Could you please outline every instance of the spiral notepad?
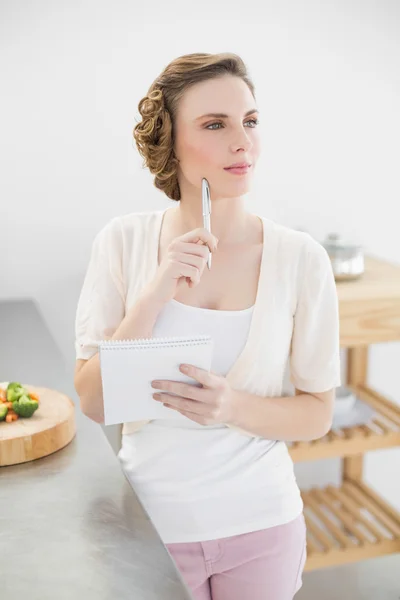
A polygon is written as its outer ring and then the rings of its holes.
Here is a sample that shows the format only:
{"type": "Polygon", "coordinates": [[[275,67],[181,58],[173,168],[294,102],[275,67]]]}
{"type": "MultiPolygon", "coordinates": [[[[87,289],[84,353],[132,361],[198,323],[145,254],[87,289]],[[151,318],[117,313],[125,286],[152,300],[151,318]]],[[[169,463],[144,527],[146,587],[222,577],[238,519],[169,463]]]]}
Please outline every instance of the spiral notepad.
{"type": "MultiPolygon", "coordinates": [[[[213,352],[213,341],[210,335],[199,335],[197,336],[187,336],[144,338],[133,340],[109,340],[99,342],[99,353],[103,391],[105,425],[119,424],[132,421],[152,419],[188,419],[184,415],[154,400],[153,395],[158,390],[151,387],[151,382],[155,380],[167,380],[183,382],[199,387],[202,385],[195,380],[183,374],[179,369],[182,363],[193,365],[210,371],[213,352]]],[[[159,390],[162,394],[166,390],[159,390]]]]}

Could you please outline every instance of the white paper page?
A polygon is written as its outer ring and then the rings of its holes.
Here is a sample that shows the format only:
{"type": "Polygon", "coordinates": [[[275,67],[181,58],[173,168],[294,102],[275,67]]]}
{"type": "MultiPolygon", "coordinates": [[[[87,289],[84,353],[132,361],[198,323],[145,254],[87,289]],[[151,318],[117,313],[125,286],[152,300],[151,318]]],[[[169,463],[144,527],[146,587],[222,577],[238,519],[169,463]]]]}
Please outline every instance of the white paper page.
{"type": "MultiPolygon", "coordinates": [[[[195,338],[183,337],[178,339],[186,340],[186,345],[178,346],[167,346],[155,348],[133,349],[125,342],[112,347],[100,344],[99,350],[103,391],[105,425],[110,425],[133,421],[149,419],[188,419],[176,410],[165,407],[161,402],[157,402],[152,396],[157,390],[151,387],[152,380],[167,380],[183,382],[199,387],[202,385],[195,380],[185,375],[179,370],[179,366],[184,363],[193,365],[209,371],[211,367],[214,345],[211,336],[199,336],[195,339],[203,339],[206,343],[196,344],[189,343],[195,338]]],[[[169,338],[160,338],[164,340],[169,338]]]]}

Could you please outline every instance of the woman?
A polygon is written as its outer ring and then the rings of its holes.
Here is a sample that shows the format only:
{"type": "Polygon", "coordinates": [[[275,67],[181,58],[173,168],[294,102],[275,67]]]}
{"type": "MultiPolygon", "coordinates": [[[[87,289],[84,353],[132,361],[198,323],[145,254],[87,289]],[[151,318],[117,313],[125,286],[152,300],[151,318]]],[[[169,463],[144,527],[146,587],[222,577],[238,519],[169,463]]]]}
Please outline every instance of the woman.
{"type": "Polygon", "coordinates": [[[338,312],[335,283],[328,256],[322,246],[305,233],[298,232],[246,211],[243,195],[248,192],[260,152],[260,139],[254,89],[242,60],[236,54],[189,54],[176,59],[165,68],[138,105],[142,119],[133,129],[137,147],[154,177],[155,186],[178,204],[164,212],[160,226],[156,274],[125,317],[126,290],[132,289],[134,276],[130,268],[120,269],[121,259],[114,241],[124,229],[124,242],[118,243],[128,255],[130,238],[143,233],[129,226],[133,216],[120,217],[97,236],[77,312],[77,367],[75,383],[84,413],[101,423],[101,390],[98,356],[87,335],[90,322],[92,336],[111,335],[111,339],[208,333],[214,338],[214,355],[211,373],[192,368],[193,385],[160,382],[154,385],[155,399],[186,416],[188,420],[160,419],[145,423],[140,430],[125,428],[118,459],[196,600],[291,600],[301,585],[306,553],[306,535],[302,501],[284,441],[316,439],[330,429],[335,389],[340,383],[338,312]],[[274,301],[264,307],[266,322],[275,324],[274,335],[259,331],[261,355],[252,357],[268,378],[276,378],[279,391],[289,349],[296,396],[263,397],[233,389],[226,376],[246,344],[259,291],[261,262],[276,278],[261,284],[274,301]],[[212,235],[202,228],[201,183],[203,176],[210,182],[212,209],[212,235]],[[213,251],[211,271],[205,268],[209,251],[213,251]],[[278,449],[286,451],[285,460],[279,459],[278,449]]]}

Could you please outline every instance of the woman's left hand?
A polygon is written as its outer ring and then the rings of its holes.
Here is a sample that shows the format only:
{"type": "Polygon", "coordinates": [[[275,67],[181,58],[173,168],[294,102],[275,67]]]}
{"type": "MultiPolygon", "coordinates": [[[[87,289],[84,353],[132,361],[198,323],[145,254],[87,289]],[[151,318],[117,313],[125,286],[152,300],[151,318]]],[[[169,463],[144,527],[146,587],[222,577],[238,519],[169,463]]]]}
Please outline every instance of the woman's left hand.
{"type": "Polygon", "coordinates": [[[234,417],[237,398],[237,392],[233,390],[225,377],[189,364],[186,372],[181,364],[180,370],[186,375],[198,381],[203,387],[199,387],[187,383],[165,380],[151,382],[153,388],[177,394],[176,396],[161,392],[160,398],[154,398],[170,408],[176,410],[190,419],[202,425],[225,424],[232,423],[234,417]]]}

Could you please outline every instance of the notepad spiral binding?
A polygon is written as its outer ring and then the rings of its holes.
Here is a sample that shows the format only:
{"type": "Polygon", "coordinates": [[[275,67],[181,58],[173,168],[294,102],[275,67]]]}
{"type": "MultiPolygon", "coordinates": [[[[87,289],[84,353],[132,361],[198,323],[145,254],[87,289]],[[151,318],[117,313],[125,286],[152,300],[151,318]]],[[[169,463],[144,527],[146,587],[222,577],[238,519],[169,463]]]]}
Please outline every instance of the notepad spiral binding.
{"type": "Polygon", "coordinates": [[[126,348],[141,349],[147,349],[167,347],[202,345],[210,343],[212,339],[210,335],[199,335],[194,337],[186,336],[158,337],[148,338],[129,339],[119,340],[102,340],[99,344],[100,348],[106,350],[117,350],[126,348]]]}

